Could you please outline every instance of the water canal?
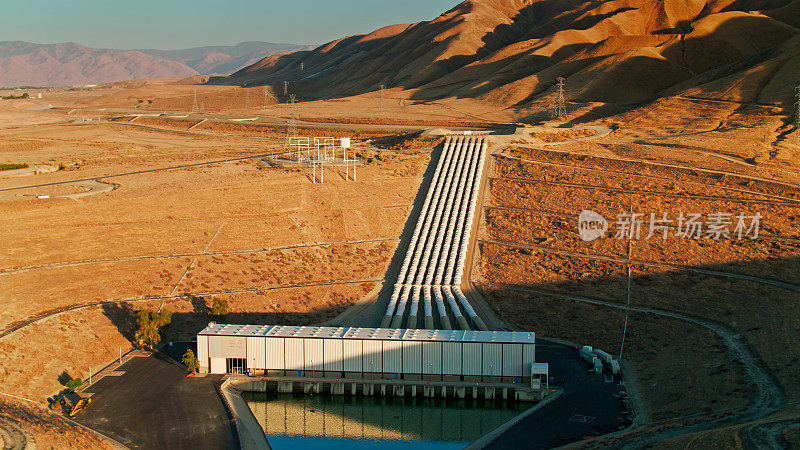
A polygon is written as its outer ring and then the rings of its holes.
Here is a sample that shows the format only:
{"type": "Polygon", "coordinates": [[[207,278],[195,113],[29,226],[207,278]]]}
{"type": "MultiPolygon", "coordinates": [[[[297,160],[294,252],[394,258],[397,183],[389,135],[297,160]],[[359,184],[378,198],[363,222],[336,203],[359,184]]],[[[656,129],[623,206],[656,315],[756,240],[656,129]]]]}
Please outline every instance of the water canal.
{"type": "Polygon", "coordinates": [[[422,449],[460,449],[532,406],[528,403],[510,403],[499,400],[436,398],[360,397],[326,395],[282,394],[271,392],[249,392],[242,394],[263,429],[272,448],[276,450],[329,449],[345,448],[352,449],[422,449]]]}

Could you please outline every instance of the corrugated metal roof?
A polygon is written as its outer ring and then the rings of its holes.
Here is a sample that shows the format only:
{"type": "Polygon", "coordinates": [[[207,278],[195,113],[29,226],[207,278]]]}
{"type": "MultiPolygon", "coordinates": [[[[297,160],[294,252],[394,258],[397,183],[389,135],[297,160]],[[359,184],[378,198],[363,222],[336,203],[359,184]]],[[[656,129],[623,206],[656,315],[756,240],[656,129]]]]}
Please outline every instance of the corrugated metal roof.
{"type": "Polygon", "coordinates": [[[197,335],[215,336],[262,336],[308,338],[333,338],[379,340],[401,340],[469,342],[502,343],[535,343],[535,332],[495,331],[432,330],[418,329],[357,328],[337,327],[259,325],[210,324],[197,335]]]}

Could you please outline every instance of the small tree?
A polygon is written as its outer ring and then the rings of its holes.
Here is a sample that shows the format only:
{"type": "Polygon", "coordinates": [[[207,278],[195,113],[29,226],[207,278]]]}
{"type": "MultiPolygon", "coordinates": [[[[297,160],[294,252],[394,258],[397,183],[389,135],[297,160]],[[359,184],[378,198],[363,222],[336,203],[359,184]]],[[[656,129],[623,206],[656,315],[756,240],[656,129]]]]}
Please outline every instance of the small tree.
{"type": "Polygon", "coordinates": [[[134,337],[139,345],[155,346],[161,342],[161,332],[163,328],[171,323],[171,313],[166,311],[160,312],[156,312],[150,309],[137,311],[137,319],[138,327],[134,337]]]}
{"type": "Polygon", "coordinates": [[[209,317],[213,320],[223,320],[228,312],[228,308],[229,304],[227,299],[221,299],[217,297],[212,299],[212,303],[211,308],[209,312],[209,317]]]}
{"type": "Polygon", "coordinates": [[[191,349],[187,349],[182,358],[182,362],[190,372],[194,373],[198,371],[199,366],[199,362],[193,351],[191,349]]]}
{"type": "Polygon", "coordinates": [[[81,378],[71,378],[63,384],[65,388],[70,389],[68,390],[73,390],[79,387],[83,384],[83,382],[81,378]]]}

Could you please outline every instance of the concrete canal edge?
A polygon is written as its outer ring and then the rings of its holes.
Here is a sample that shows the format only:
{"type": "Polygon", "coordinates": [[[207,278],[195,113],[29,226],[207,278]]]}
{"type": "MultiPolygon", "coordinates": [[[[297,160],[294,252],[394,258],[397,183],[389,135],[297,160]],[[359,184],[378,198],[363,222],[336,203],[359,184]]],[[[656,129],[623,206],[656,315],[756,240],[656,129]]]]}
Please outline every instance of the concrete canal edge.
{"type": "Polygon", "coordinates": [[[241,448],[243,450],[271,450],[264,431],[260,425],[247,404],[242,397],[239,390],[232,386],[235,380],[228,378],[221,385],[220,390],[233,418],[241,448]]]}
{"type": "Polygon", "coordinates": [[[467,450],[477,450],[485,448],[487,446],[501,435],[524,419],[542,408],[559,397],[564,392],[560,389],[556,389],[554,393],[530,408],[508,421],[502,424],[490,432],[473,442],[464,449],[467,450]]]}

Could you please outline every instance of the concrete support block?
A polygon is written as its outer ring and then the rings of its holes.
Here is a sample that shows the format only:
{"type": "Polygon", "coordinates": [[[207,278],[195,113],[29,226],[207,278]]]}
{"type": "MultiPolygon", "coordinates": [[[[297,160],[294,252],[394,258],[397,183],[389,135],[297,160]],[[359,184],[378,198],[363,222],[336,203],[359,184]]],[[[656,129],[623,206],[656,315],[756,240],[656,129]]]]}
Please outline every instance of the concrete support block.
{"type": "Polygon", "coordinates": [[[402,328],[401,325],[403,317],[400,315],[395,315],[392,320],[390,327],[393,328],[402,328]]]}
{"type": "Polygon", "coordinates": [[[456,319],[460,329],[465,330],[471,330],[471,328],[468,324],[467,320],[464,316],[460,316],[456,318],[456,319]]]}
{"type": "Polygon", "coordinates": [[[430,330],[434,329],[434,325],[433,316],[425,316],[425,328],[430,330]]]}
{"type": "Polygon", "coordinates": [[[495,398],[496,392],[495,388],[484,388],[484,395],[485,399],[490,400],[496,399],[495,398]]]}
{"type": "Polygon", "coordinates": [[[381,328],[388,328],[391,323],[393,316],[391,315],[385,315],[382,320],[380,327],[381,328]]]}
{"type": "Polygon", "coordinates": [[[423,396],[427,398],[433,398],[435,393],[435,390],[433,386],[424,386],[423,389],[423,396]]]}
{"type": "Polygon", "coordinates": [[[397,397],[403,397],[405,394],[405,386],[400,385],[402,386],[393,386],[393,395],[397,397]]]}
{"type": "Polygon", "coordinates": [[[485,331],[489,330],[485,323],[484,322],[479,316],[475,316],[471,318],[473,319],[473,321],[479,330],[485,331]]]}
{"type": "Polygon", "coordinates": [[[313,392],[318,394],[322,392],[322,384],[320,383],[313,383],[313,392]]]}
{"type": "Polygon", "coordinates": [[[336,395],[344,395],[345,391],[345,387],[344,383],[332,383],[331,386],[331,394],[336,395]]]}
{"type": "Polygon", "coordinates": [[[464,387],[456,387],[455,389],[454,387],[455,395],[456,397],[460,399],[465,399],[466,397],[466,388],[464,387]]]}
{"type": "Polygon", "coordinates": [[[293,382],[289,381],[279,381],[278,384],[277,389],[279,393],[292,393],[293,391],[293,382]]]}
{"type": "Polygon", "coordinates": [[[380,395],[382,396],[386,396],[386,384],[381,384],[380,391],[380,395]]]}
{"type": "Polygon", "coordinates": [[[357,384],[355,383],[351,383],[350,395],[355,396],[357,392],[357,384]]]}
{"type": "Polygon", "coordinates": [[[408,317],[407,328],[410,329],[416,329],[417,327],[417,316],[413,315],[408,317]]]}
{"type": "Polygon", "coordinates": [[[502,391],[502,398],[503,400],[507,400],[508,398],[508,388],[503,388],[502,391]]]}
{"type": "Polygon", "coordinates": [[[473,399],[477,399],[478,397],[478,387],[473,387],[472,390],[472,397],[473,399]]]}
{"type": "Polygon", "coordinates": [[[442,386],[441,389],[441,396],[442,398],[446,398],[447,396],[447,388],[446,386],[442,386]]]}
{"type": "Polygon", "coordinates": [[[445,316],[441,317],[440,316],[440,320],[442,329],[447,330],[451,330],[452,326],[449,317],[445,316]]]}
{"type": "Polygon", "coordinates": [[[417,393],[417,387],[416,385],[412,385],[411,388],[411,397],[416,397],[417,393]]]}
{"type": "Polygon", "coordinates": [[[313,384],[314,383],[303,383],[303,392],[306,394],[312,392],[313,384]]]}

